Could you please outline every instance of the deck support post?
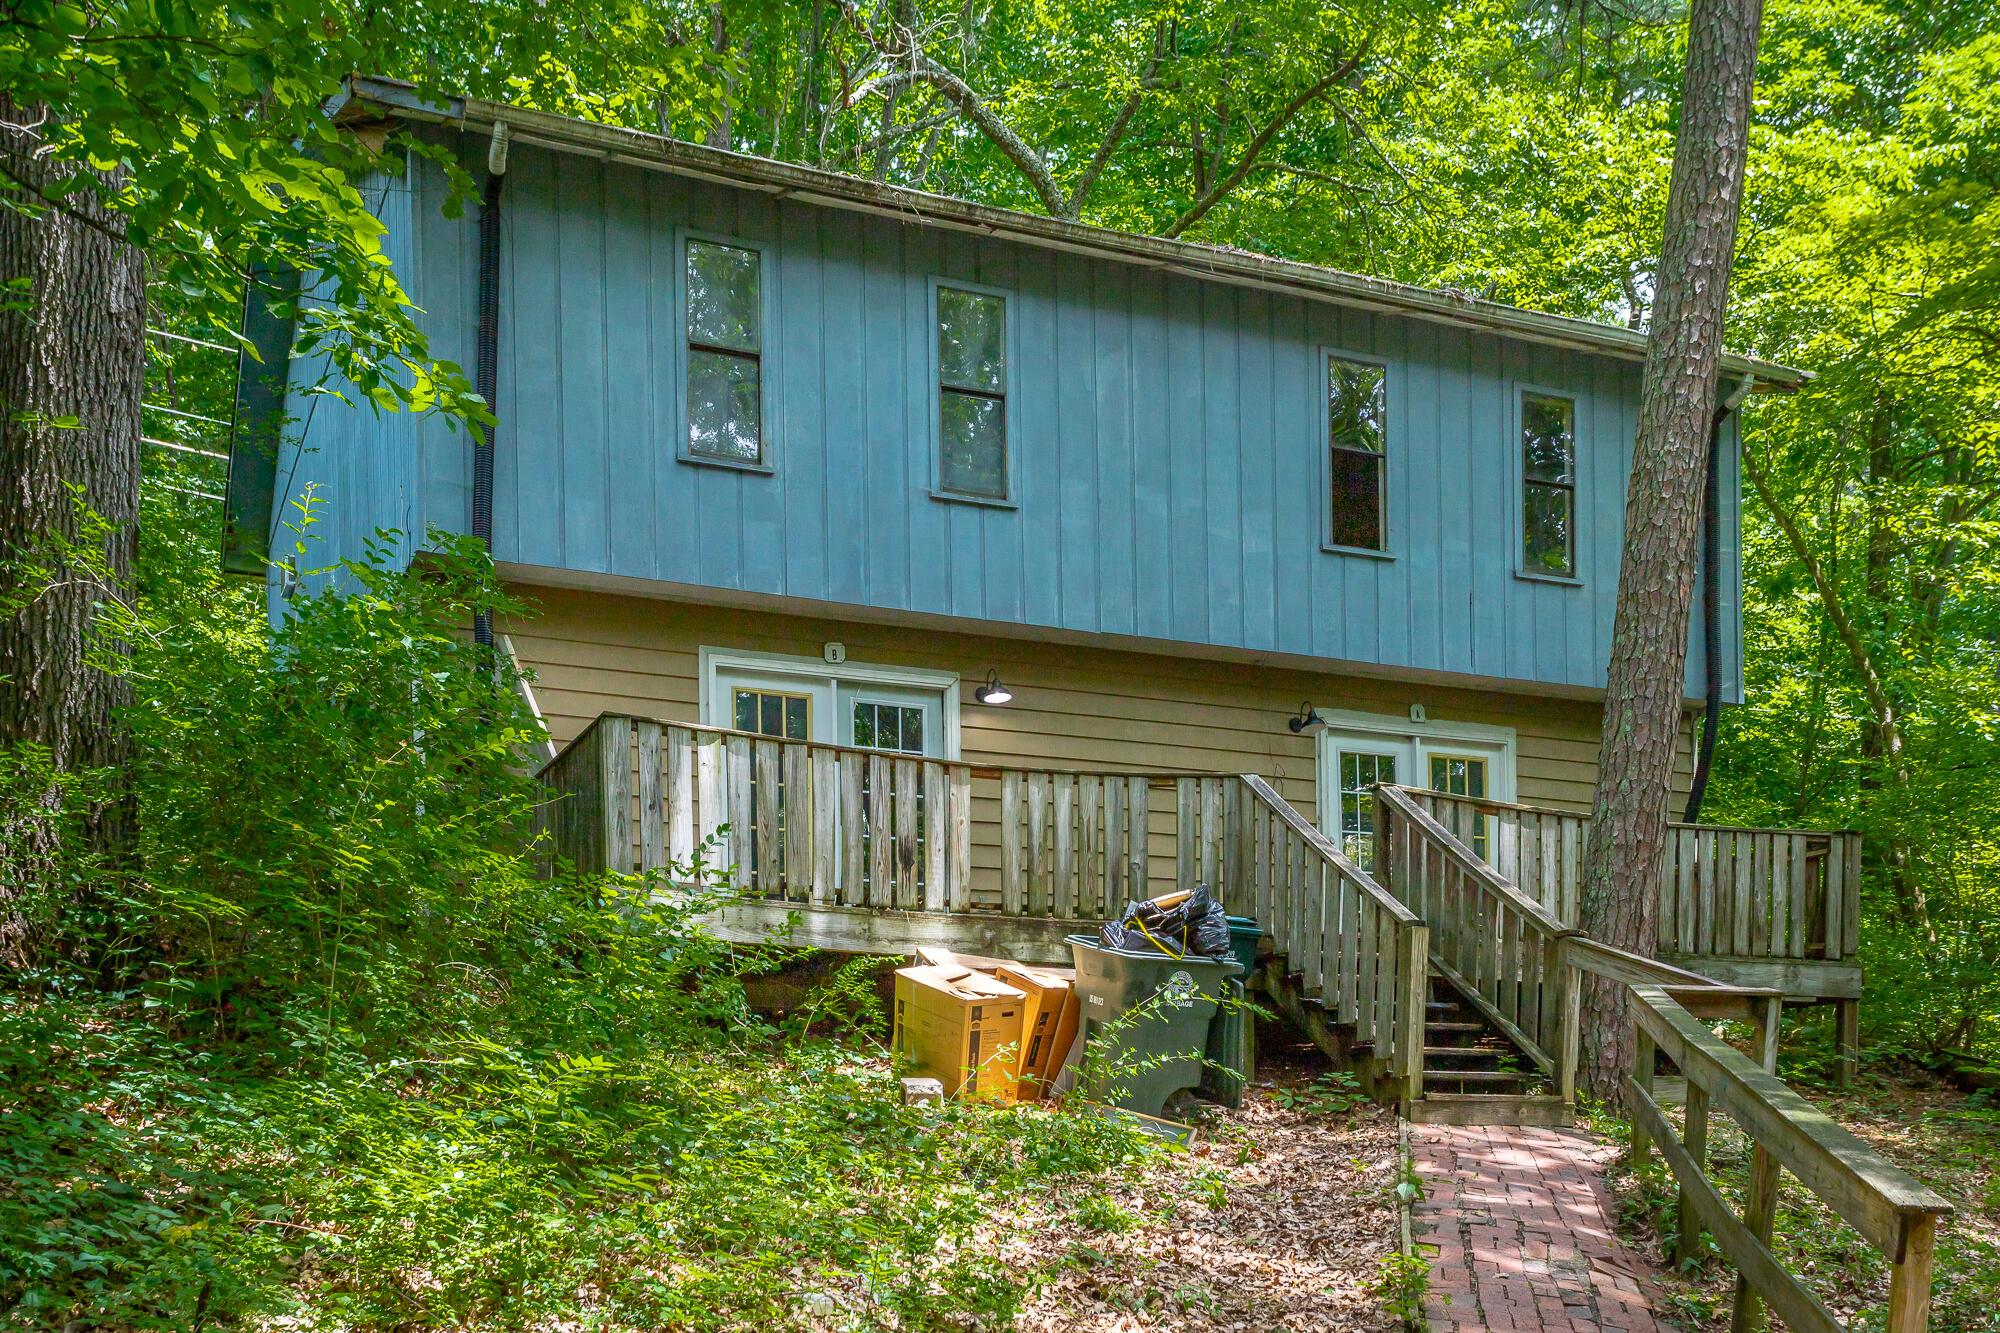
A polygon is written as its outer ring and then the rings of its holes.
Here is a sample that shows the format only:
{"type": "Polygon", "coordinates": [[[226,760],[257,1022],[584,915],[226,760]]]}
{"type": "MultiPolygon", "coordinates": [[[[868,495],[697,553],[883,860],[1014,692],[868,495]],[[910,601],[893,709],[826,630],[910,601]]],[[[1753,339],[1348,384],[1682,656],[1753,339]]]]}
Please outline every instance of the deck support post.
{"type": "Polygon", "coordinates": [[[1778,1061],[1783,999],[1781,995],[1771,995],[1758,1003],[1758,1016],[1754,1023],[1759,1063],[1765,1072],[1775,1074],[1778,1061]]]}
{"type": "Polygon", "coordinates": [[[1859,1047],[1859,999],[1841,999],[1835,1001],[1836,1015],[1835,1031],[1836,1051],[1836,1086],[1844,1090],[1852,1088],[1856,1073],[1859,1047]]]}

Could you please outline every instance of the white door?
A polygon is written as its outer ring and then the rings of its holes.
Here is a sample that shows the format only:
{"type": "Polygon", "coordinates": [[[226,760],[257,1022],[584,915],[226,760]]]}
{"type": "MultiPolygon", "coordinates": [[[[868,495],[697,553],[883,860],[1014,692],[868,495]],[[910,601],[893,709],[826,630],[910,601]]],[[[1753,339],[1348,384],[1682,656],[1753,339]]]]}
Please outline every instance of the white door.
{"type": "MultiPolygon", "coordinates": [[[[1410,722],[1392,717],[1329,711],[1327,727],[1318,742],[1318,824],[1352,861],[1372,872],[1376,809],[1369,787],[1377,783],[1429,788],[1464,796],[1512,802],[1515,789],[1515,734],[1511,728],[1456,722],[1410,722]]],[[[1488,857],[1486,818],[1477,817],[1472,831],[1472,851],[1488,857]]]]}

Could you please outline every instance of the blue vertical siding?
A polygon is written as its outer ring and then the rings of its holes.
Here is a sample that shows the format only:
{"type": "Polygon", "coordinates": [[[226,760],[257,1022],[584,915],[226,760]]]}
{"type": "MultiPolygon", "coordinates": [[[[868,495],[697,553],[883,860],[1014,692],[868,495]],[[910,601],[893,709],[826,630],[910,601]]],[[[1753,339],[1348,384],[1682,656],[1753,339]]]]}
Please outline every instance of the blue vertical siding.
{"type": "MultiPolygon", "coordinates": [[[[516,145],[505,195],[494,548],[507,561],[883,609],[1569,686],[1601,686],[1611,629],[1639,368],[1629,362],[1051,251],[516,145]],[[690,231],[758,246],[767,295],[763,350],[765,471],[685,463],[683,244],[690,231]],[[1008,505],[961,504],[935,497],[932,283],[968,282],[1008,293],[1013,497],[1008,505]],[[1324,349],[1388,363],[1387,559],[1326,551],[1324,349]],[[1519,388],[1571,393],[1578,401],[1578,583],[1520,579],[1519,388]]],[[[328,545],[354,555],[371,527],[467,523],[471,443],[436,421],[376,416],[323,400],[286,466],[329,492],[328,545]]],[[[476,264],[475,217],[442,218],[443,176],[421,163],[407,181],[377,182],[392,255],[442,355],[472,367],[476,264]]],[[[1733,426],[1725,441],[1725,677],[1732,700],[1740,682],[1740,505],[1733,426]]],[[[1700,690],[1699,622],[1694,624],[1688,688],[1700,690]]]]}

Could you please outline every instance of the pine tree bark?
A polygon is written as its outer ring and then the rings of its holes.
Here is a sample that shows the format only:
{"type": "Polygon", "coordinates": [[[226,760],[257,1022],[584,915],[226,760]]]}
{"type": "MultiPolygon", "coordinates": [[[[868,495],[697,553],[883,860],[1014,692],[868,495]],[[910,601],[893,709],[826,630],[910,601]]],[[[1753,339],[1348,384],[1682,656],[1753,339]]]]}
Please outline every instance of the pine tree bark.
{"type": "MultiPolygon", "coordinates": [[[[132,748],[121,710],[132,699],[129,682],[92,664],[100,604],[129,589],[137,532],[146,295],[141,255],[125,241],[121,219],[82,190],[51,204],[55,191],[77,168],[40,152],[50,111],[42,106],[19,106],[0,93],[0,291],[8,298],[0,304],[0,607],[26,602],[15,614],[0,616],[0,747],[32,742],[48,748],[59,770],[128,769],[132,748]],[[59,566],[50,579],[51,537],[79,541],[78,499],[111,525],[101,550],[105,579],[59,566]]],[[[129,834],[130,807],[118,802],[95,821],[97,850],[119,851],[129,834]]]]}
{"type": "MultiPolygon", "coordinates": [[[[1666,800],[1681,709],[1708,436],[1713,423],[1730,272],[1741,201],[1762,0],[1692,0],[1680,116],[1627,502],[1623,552],[1580,925],[1608,944],[1648,955],[1653,953],[1667,822],[1666,800]]],[[[1629,1010],[1622,987],[1593,977],[1584,997],[1582,1086],[1592,1097],[1623,1105],[1622,1078],[1632,1056],[1629,1010]]]]}

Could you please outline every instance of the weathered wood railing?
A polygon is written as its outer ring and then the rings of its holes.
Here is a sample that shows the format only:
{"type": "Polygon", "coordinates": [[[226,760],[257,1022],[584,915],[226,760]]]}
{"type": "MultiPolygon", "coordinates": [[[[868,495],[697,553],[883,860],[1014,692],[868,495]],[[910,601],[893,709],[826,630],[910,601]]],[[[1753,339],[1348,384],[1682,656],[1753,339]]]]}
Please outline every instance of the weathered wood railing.
{"type": "Polygon", "coordinates": [[[1413,790],[1377,786],[1377,865],[1394,895],[1431,927],[1431,966],[1453,982],[1469,1001],[1523,1050],[1549,1078],[1565,1102],[1574,1101],[1578,1011],[1576,973],[1567,963],[1566,942],[1577,933],[1516,887],[1424,809],[1413,790]]]}
{"type": "MultiPolygon", "coordinates": [[[[1634,1016],[1634,1062],[1626,1083],[1632,1114],[1635,1163],[1657,1145],[1680,1186],[1677,1262],[1690,1257],[1697,1232],[1707,1230],[1739,1273],[1732,1333],[1760,1328],[1758,1311],[1765,1303],[1796,1333],[1842,1333],[1842,1327],[1770,1251],[1780,1171],[1787,1168],[1888,1258],[1892,1267],[1888,1333],[1922,1333],[1927,1326],[1935,1224],[1952,1208],[1775,1077],[1781,990],[1720,984],[1695,972],[1608,946],[1565,925],[1552,909],[1523,893],[1468,845],[1476,835],[1505,855],[1504,825],[1474,826],[1469,816],[1509,810],[1407,789],[1377,787],[1377,862],[1392,890],[1431,924],[1433,963],[1539,1062],[1549,1060],[1566,1098],[1574,1088],[1581,974],[1593,974],[1623,986],[1634,1016]],[[1711,1108],[1728,1112],[1754,1144],[1744,1217],[1736,1217],[1708,1175],[1706,1148],[1711,1108]],[[1686,1076],[1684,1127],[1678,1135],[1653,1096],[1656,1050],[1686,1076]],[[1752,1023],[1759,1060],[1747,1058],[1703,1026],[1721,1018],[1752,1023]],[[1433,808],[1458,825],[1461,835],[1430,815],[1433,808]]],[[[1580,835],[1554,844],[1582,849],[1580,835]]],[[[1769,831],[1701,830],[1728,835],[1769,831]]]]}
{"type": "Polygon", "coordinates": [[[1767,1304],[1794,1333],[1840,1333],[1843,1327],[1775,1257],[1770,1248],[1781,1170],[1789,1170],[1889,1260],[1891,1270],[1887,1333],[1922,1333],[1928,1323],[1935,1222],[1953,1211],[1947,1201],[1884,1159],[1774,1076],[1774,1025],[1764,1029],[1765,1068],[1714,1036],[1687,1002],[1689,993],[1641,983],[1627,986],[1634,1017],[1634,1064],[1625,1084],[1633,1116],[1633,1159],[1640,1163],[1656,1144],[1681,1189],[1680,1234],[1690,1246],[1698,1227],[1707,1231],[1739,1273],[1732,1331],[1744,1333],[1759,1326],[1758,1304],[1767,1304]],[[1743,1218],[1737,1218],[1710,1178],[1706,1150],[1710,1108],[1728,1112],[1754,1145],[1743,1218]],[[1670,1059],[1686,1078],[1685,1124],[1678,1137],[1653,1094],[1655,1050],[1670,1059]]]}
{"type": "Polygon", "coordinates": [[[1225,792],[1223,900],[1230,913],[1254,917],[1270,932],[1273,946],[1327,1015],[1353,1028],[1356,1041],[1370,1043],[1403,1108],[1422,1095],[1422,1052],[1430,957],[1430,931],[1417,912],[1398,900],[1351,860],[1260,777],[1247,775],[1225,792]]]}
{"type": "MultiPolygon", "coordinates": [[[[1663,951],[1694,957],[1842,960],[1854,957],[1859,947],[1860,834],[1854,832],[1735,828],[1673,823],[1661,884],[1657,946],[1663,951]]],[[[1431,816],[1467,844],[1483,847],[1487,862],[1568,926],[1578,923],[1583,860],[1588,844],[1588,817],[1573,813],[1406,788],[1431,816]]]]}
{"type": "Polygon", "coordinates": [[[1116,916],[1128,902],[1176,886],[1221,882],[1224,790],[1237,779],[1216,775],[1083,772],[989,767],[861,748],[777,739],[740,731],[606,714],[568,746],[541,773],[553,796],[542,819],[551,850],[584,870],[679,871],[706,845],[711,872],[740,895],[810,905],[1081,920],[1116,916]]]}

